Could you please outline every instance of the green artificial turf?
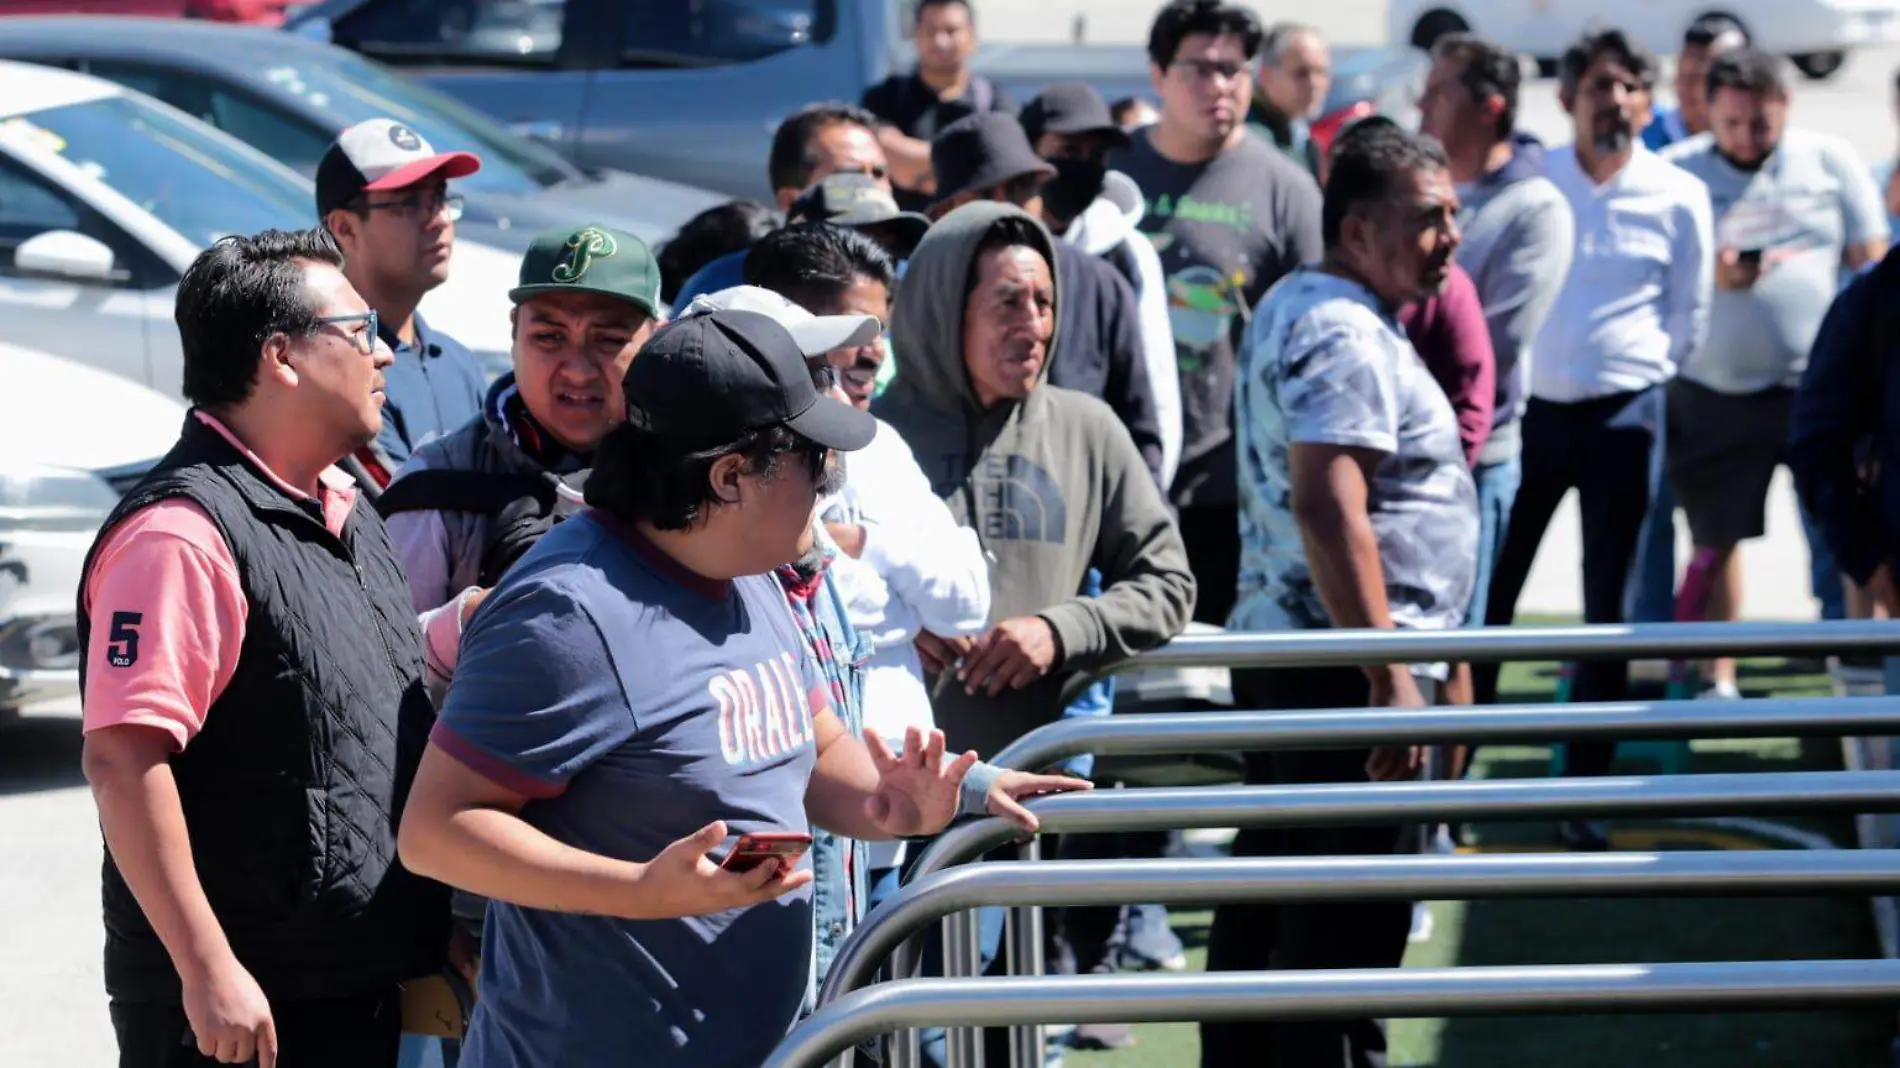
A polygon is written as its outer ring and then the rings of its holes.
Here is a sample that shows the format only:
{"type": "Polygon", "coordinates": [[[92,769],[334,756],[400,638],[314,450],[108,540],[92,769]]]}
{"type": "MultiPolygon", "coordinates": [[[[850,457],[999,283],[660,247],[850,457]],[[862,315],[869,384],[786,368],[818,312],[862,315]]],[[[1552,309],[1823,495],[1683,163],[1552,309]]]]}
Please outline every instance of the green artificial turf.
{"type": "MultiPolygon", "coordinates": [[[[1861,957],[1878,953],[1870,911],[1865,899],[1717,900],[1605,900],[1434,902],[1434,937],[1410,948],[1408,966],[1616,963],[1861,957]]],[[[1444,1068],[1737,1068],[1867,1068],[1888,1065],[1894,1013],[1878,1011],[1591,1017],[1518,1017],[1395,1021],[1392,1065],[1444,1068]]],[[[1836,740],[1770,740],[1694,742],[1693,772],[1832,770],[1842,766],[1836,740]]],[[[1069,1068],[1193,1068],[1198,1062],[1197,1028],[1194,1024],[1141,1025],[1136,1046],[1119,1052],[1068,1052],[1069,1068]]],[[[1778,848],[1788,843],[1749,833],[1745,825],[1657,822],[1616,825],[1618,848],[1778,848]]],[[[1741,689],[1752,697],[1826,694],[1827,677],[1775,659],[1744,662],[1741,689]]],[[[1542,747],[1495,747],[1480,750],[1474,774],[1491,778],[1531,778],[1546,773],[1550,753],[1542,747]]],[[[1475,849],[1554,849],[1554,828],[1547,823],[1473,827],[1475,849]]],[[[1508,665],[1500,699],[1516,702],[1548,701],[1557,676],[1554,664],[1508,665]]],[[[1172,915],[1195,970],[1203,966],[1210,912],[1180,910],[1172,915]]],[[[1850,818],[1780,819],[1778,825],[1851,846],[1850,818]]],[[[1641,759],[1627,757],[1618,770],[1646,771],[1641,759]]]]}

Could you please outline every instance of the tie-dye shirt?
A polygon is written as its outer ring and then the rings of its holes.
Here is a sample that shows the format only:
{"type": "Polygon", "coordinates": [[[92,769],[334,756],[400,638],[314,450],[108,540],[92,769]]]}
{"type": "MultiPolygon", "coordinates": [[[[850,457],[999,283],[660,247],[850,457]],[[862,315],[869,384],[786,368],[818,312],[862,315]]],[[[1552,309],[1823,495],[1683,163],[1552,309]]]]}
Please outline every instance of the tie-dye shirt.
{"type": "Polygon", "coordinates": [[[1255,310],[1237,389],[1242,553],[1238,600],[1228,626],[1248,632],[1331,627],[1315,586],[1292,509],[1291,447],[1298,442],[1367,448],[1383,454],[1370,485],[1367,506],[1377,539],[1392,619],[1401,628],[1443,628],[1460,626],[1474,580],[1478,524],[1475,488],[1466,465],[1453,408],[1404,335],[1390,310],[1360,284],[1314,269],[1300,269],[1273,288],[1255,310]]]}

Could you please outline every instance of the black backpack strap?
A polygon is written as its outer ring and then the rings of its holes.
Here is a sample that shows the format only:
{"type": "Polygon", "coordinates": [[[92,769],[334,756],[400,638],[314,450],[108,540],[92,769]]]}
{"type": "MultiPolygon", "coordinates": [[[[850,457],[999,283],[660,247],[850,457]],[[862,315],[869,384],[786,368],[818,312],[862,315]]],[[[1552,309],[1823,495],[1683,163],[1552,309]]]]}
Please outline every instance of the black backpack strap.
{"type": "Polygon", "coordinates": [[[524,498],[536,499],[544,513],[552,511],[557,498],[556,484],[551,476],[536,474],[486,472],[440,469],[425,469],[400,476],[385,489],[375,503],[379,514],[385,518],[399,512],[420,511],[442,511],[495,515],[524,498]]]}

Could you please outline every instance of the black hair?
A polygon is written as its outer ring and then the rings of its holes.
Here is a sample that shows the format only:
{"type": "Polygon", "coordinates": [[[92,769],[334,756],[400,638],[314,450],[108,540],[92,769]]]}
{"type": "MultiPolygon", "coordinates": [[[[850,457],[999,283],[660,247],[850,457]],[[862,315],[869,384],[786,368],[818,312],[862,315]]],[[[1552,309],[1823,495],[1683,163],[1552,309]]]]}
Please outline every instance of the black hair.
{"type": "Polygon", "coordinates": [[[1612,28],[1584,33],[1567,48],[1560,61],[1560,82],[1563,92],[1574,95],[1584,74],[1597,59],[1606,56],[1613,57],[1625,67],[1636,80],[1646,88],[1653,86],[1657,71],[1657,59],[1650,50],[1621,30],[1612,28]]]}
{"type": "Polygon", "coordinates": [[[744,283],[773,291],[816,314],[822,314],[819,309],[835,307],[856,279],[863,276],[894,290],[896,270],[888,253],[872,239],[855,230],[822,222],[807,222],[789,226],[766,237],[748,252],[744,268],[744,283]]]}
{"type": "Polygon", "coordinates": [[[1726,52],[1714,60],[1709,69],[1706,81],[1707,96],[1712,100],[1720,88],[1730,88],[1753,94],[1771,96],[1787,96],[1787,87],[1778,58],[1751,48],[1743,48],[1726,52]]]}
{"type": "Polygon", "coordinates": [[[1497,138],[1508,138],[1514,131],[1522,73],[1518,55],[1474,34],[1454,33],[1441,37],[1432,48],[1432,58],[1460,65],[1459,81],[1478,101],[1496,95],[1503,99],[1504,106],[1498,118],[1494,133],[1497,138]]]}
{"type": "Polygon", "coordinates": [[[858,125],[868,131],[875,131],[880,123],[874,115],[858,105],[837,101],[808,104],[781,122],[774,135],[769,154],[768,175],[772,188],[805,190],[812,182],[818,163],[811,144],[823,128],[838,124],[858,125]]]}
{"type": "Polygon", "coordinates": [[[1739,22],[1729,16],[1718,14],[1705,14],[1692,21],[1683,35],[1683,48],[1708,48],[1724,35],[1733,34],[1740,36],[1745,46],[1752,46],[1752,40],[1739,22]]]}
{"type": "Polygon", "coordinates": [[[810,454],[820,448],[783,425],[747,432],[731,444],[710,448],[694,449],[677,440],[624,423],[610,431],[596,448],[594,463],[582,488],[585,502],[628,524],[644,521],[663,531],[684,530],[701,522],[718,503],[709,480],[713,466],[724,457],[737,454],[745,458],[748,472],[769,480],[780,473],[784,456],[800,453],[810,454]]]}
{"type": "Polygon", "coordinates": [[[320,327],[305,282],[306,261],[343,268],[344,256],[327,230],[315,228],[295,231],[266,230],[254,236],[226,236],[199,253],[184,274],[177,288],[174,315],[183,348],[183,394],[192,404],[209,407],[242,403],[252,392],[265,341],[275,334],[308,335],[320,327]]]}
{"type": "Polygon", "coordinates": [[[958,6],[963,7],[973,28],[975,25],[976,13],[972,4],[967,0],[917,0],[912,19],[913,28],[920,24],[925,13],[931,8],[949,6],[958,6]]]}
{"type": "Polygon", "coordinates": [[[1308,35],[1324,39],[1315,27],[1300,22],[1284,21],[1270,26],[1264,31],[1261,43],[1261,54],[1268,65],[1279,68],[1287,50],[1299,36],[1308,35]]]}
{"type": "Polygon", "coordinates": [[[1219,36],[1232,34],[1241,37],[1246,59],[1250,61],[1258,55],[1264,36],[1260,22],[1250,9],[1217,0],[1173,0],[1157,14],[1152,24],[1147,46],[1149,58],[1156,67],[1165,70],[1173,64],[1183,38],[1198,34],[1219,36]]]}
{"type": "Polygon", "coordinates": [[[688,220],[659,250],[656,257],[662,280],[661,297],[669,304],[673,302],[683,284],[705,265],[725,255],[751,247],[778,226],[778,217],[770,207],[752,200],[734,200],[703,211],[688,220]]]}
{"type": "MultiPolygon", "coordinates": [[[[1147,103],[1143,98],[1136,96],[1128,96],[1117,99],[1108,105],[1112,120],[1118,125],[1127,126],[1130,114],[1140,107],[1147,103]]],[[[1896,83],[1900,85],[1900,72],[1896,72],[1896,83]]]]}
{"type": "Polygon", "coordinates": [[[1324,191],[1322,219],[1322,240],[1329,248],[1339,240],[1344,219],[1352,213],[1381,205],[1389,198],[1400,176],[1410,171],[1444,171],[1450,166],[1444,149],[1435,138],[1405,130],[1387,117],[1371,116],[1356,123],[1337,138],[1324,191]]]}
{"type": "Polygon", "coordinates": [[[1052,248],[1049,239],[1037,223],[1025,215],[1011,214],[999,218],[988,227],[971,256],[969,271],[963,286],[962,298],[966,299],[976,286],[983,258],[990,252],[1002,248],[1021,246],[1035,250],[1048,264],[1052,280],[1056,269],[1052,256],[1052,248]]]}

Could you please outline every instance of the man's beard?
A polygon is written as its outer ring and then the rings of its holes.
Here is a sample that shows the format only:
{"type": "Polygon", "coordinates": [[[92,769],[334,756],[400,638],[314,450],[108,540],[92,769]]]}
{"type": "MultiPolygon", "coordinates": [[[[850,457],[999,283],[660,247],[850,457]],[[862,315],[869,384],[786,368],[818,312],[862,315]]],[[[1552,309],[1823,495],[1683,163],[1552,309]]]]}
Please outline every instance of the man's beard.
{"type": "Polygon", "coordinates": [[[1629,148],[1633,141],[1633,130],[1627,124],[1621,124],[1613,129],[1597,133],[1593,140],[1595,146],[1601,153],[1614,154],[1629,148]]]}

